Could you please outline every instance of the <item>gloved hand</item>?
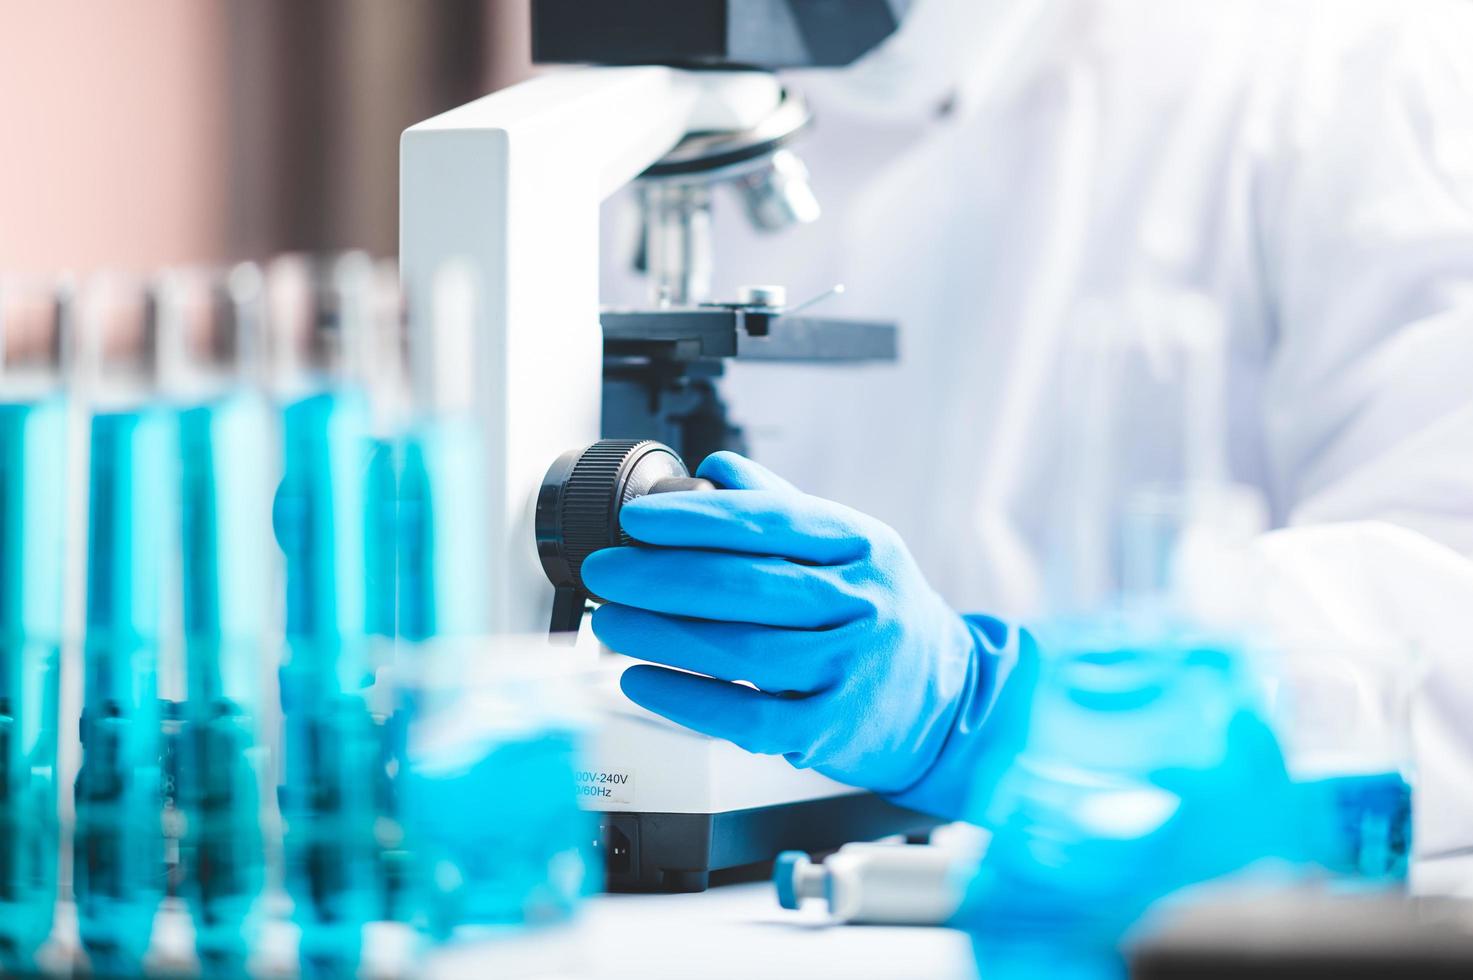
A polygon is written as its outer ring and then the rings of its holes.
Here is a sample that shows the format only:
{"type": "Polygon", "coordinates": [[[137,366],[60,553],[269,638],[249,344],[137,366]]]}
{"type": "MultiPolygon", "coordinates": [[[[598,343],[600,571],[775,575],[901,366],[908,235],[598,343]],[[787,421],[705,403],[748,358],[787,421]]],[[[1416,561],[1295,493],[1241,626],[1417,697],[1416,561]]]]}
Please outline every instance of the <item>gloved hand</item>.
{"type": "Polygon", "coordinates": [[[629,502],[622,509],[622,527],[642,545],[597,551],[581,566],[584,582],[607,601],[593,616],[593,631],[610,649],[664,666],[636,665],[624,672],[621,686],[629,699],[671,720],[759,753],[784,755],[794,766],[811,767],[844,782],[893,795],[901,802],[945,816],[962,814],[1009,630],[996,620],[960,617],[931,589],[895,532],[880,522],[835,503],[803,494],[770,472],[733,453],[716,453],[697,472],[722,490],[651,495],[629,502]]]}

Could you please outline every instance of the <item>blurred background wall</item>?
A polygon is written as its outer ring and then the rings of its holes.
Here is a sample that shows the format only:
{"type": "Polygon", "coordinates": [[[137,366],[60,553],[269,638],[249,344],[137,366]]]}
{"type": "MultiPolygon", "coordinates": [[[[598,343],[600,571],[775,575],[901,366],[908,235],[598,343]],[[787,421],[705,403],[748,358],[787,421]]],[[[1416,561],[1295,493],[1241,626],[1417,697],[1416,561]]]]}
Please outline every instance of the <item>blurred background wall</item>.
{"type": "Polygon", "coordinates": [[[40,272],[230,260],[298,249],[365,248],[378,255],[392,255],[397,245],[397,135],[408,124],[527,75],[528,0],[46,0],[0,3],[0,271],[40,272]]]}

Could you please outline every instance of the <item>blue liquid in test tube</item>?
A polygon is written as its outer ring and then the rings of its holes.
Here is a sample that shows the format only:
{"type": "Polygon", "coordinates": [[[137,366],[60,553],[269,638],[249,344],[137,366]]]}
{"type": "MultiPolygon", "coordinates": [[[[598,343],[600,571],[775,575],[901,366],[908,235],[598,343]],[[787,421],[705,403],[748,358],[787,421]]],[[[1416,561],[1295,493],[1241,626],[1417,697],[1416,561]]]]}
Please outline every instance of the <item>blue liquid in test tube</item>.
{"type": "Polygon", "coordinates": [[[33,968],[34,955],[51,930],[56,897],[58,844],[56,784],[58,669],[61,632],[66,480],[67,408],[63,397],[57,395],[31,402],[0,403],[0,638],[0,808],[0,973],[23,973],[33,968]]]}
{"type": "Polygon", "coordinates": [[[167,538],[166,528],[173,515],[176,438],[173,414],[161,408],[96,411],[91,423],[83,701],[80,731],[83,757],[77,779],[73,872],[81,939],[96,973],[135,974],[148,948],[155,911],[166,886],[161,822],[160,721],[157,694],[157,664],[160,633],[160,592],[167,538]]]}
{"type": "Polygon", "coordinates": [[[196,930],[196,945],[207,976],[244,975],[245,958],[254,935],[252,908],[262,890],[264,867],[258,784],[261,749],[256,734],[269,547],[258,519],[267,513],[269,487],[260,468],[269,455],[266,409],[254,394],[240,390],[181,410],[179,420],[181,459],[181,588],[187,692],[181,793],[187,815],[188,893],[196,930]]]}
{"type": "Polygon", "coordinates": [[[362,925],[377,917],[381,904],[374,824],[376,817],[374,772],[381,752],[366,700],[368,631],[365,589],[365,471],[369,452],[367,395],[347,386],[310,393],[287,404],[282,413],[285,467],[275,503],[274,524],[286,561],[286,659],[281,672],[285,767],[280,799],[286,831],[287,884],[301,931],[301,964],[305,975],[353,975],[359,959],[362,925]]]}

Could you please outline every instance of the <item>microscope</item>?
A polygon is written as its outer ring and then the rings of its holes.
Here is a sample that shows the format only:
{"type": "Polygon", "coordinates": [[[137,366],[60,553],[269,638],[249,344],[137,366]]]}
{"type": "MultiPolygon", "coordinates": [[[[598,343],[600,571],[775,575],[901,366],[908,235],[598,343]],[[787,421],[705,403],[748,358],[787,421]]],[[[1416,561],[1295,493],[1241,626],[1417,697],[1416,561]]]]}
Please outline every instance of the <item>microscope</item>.
{"type": "MultiPolygon", "coordinates": [[[[618,527],[618,508],[641,493],[710,487],[689,476],[708,453],[745,446],[716,386],[728,360],[854,363],[896,359],[894,324],[825,318],[789,304],[781,286],[752,286],[731,297],[712,298],[713,194],[735,191],[756,227],[773,231],[818,218],[818,205],[792,144],[811,121],[803,96],[773,74],[779,68],[843,67],[894,32],[909,0],[532,0],[534,59],[567,66],[417,124],[401,138],[401,264],[411,319],[429,323],[434,279],[449,264],[468,270],[476,282],[477,409],[488,467],[489,622],[494,633],[549,634],[582,648],[596,645],[583,619],[590,596],[577,575],[583,556],[627,541],[618,527]],[[635,265],[649,277],[649,304],[640,310],[600,307],[599,205],[632,181],[637,190],[644,225],[635,265]]],[[[600,736],[579,783],[586,804],[602,815],[607,885],[614,890],[700,891],[712,872],[769,860],[785,849],[820,851],[851,841],[925,830],[930,819],[787,763],[682,729],[637,708],[610,684],[600,736]]],[[[596,656],[616,667],[622,659],[604,651],[596,656]]]]}

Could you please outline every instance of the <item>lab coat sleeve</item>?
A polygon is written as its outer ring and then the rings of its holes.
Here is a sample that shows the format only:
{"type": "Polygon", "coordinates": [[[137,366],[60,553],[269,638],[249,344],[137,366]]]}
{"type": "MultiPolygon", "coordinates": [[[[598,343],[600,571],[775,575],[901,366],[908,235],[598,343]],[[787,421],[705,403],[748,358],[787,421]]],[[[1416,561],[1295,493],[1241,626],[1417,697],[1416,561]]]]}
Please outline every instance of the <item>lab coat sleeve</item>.
{"type": "Polygon", "coordinates": [[[1263,266],[1273,323],[1263,419],[1277,511],[1290,526],[1378,518],[1418,532],[1473,556],[1473,57],[1473,4],[1417,4],[1387,22],[1327,16],[1315,26],[1295,84],[1285,86],[1277,150],[1270,155],[1259,203],[1263,266]]]}
{"type": "Polygon", "coordinates": [[[1392,646],[1422,660],[1427,672],[1415,724],[1417,852],[1424,856],[1473,846],[1473,324],[1473,57],[1473,5],[1460,3],[1401,5],[1324,5],[1284,95],[1277,152],[1271,153],[1260,201],[1261,255],[1273,322],[1263,419],[1280,529],[1257,542],[1254,594],[1271,635],[1338,637],[1347,644],[1392,646]]]}

